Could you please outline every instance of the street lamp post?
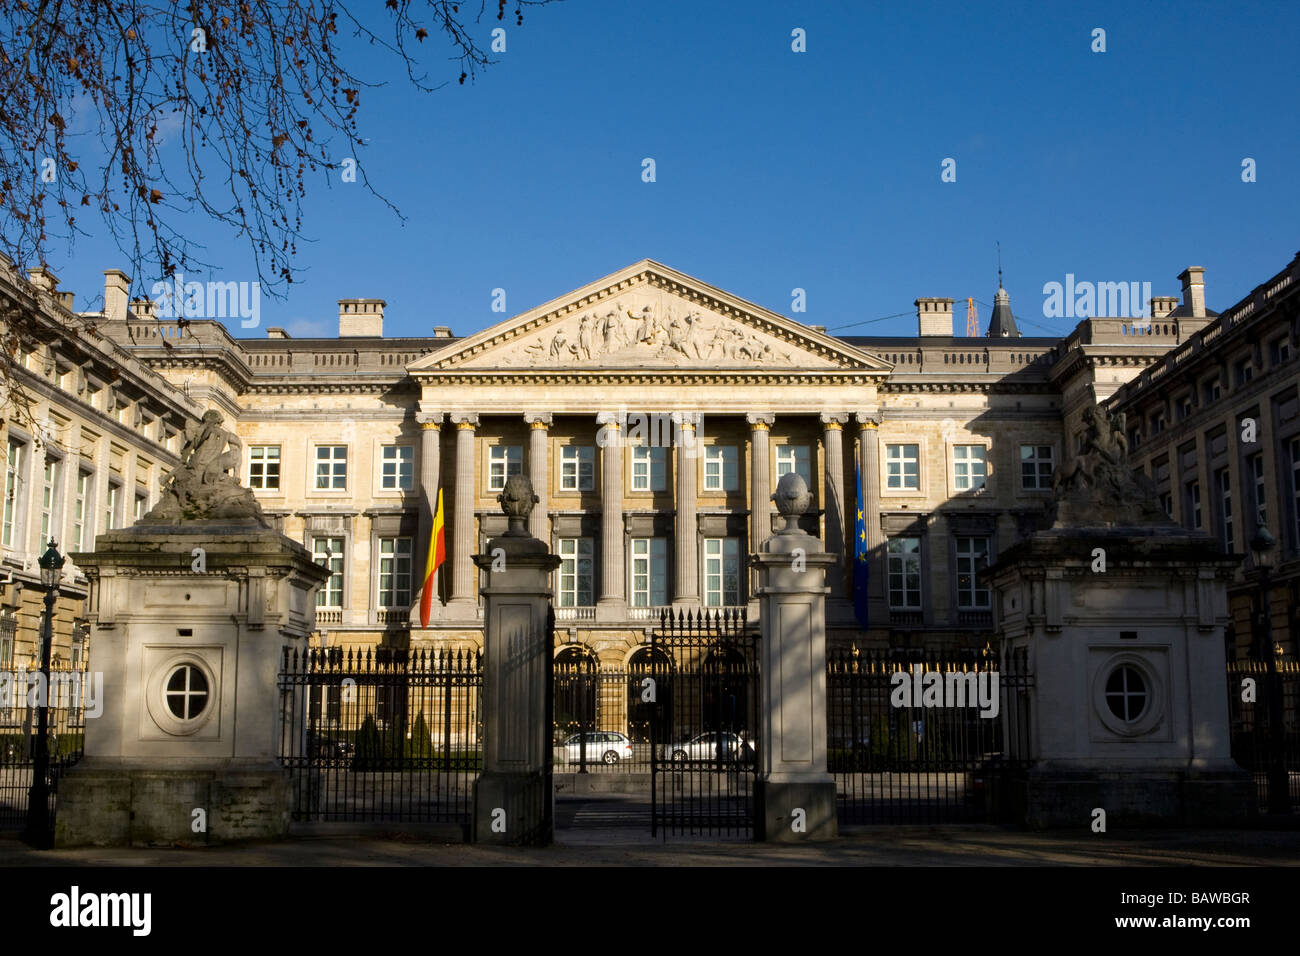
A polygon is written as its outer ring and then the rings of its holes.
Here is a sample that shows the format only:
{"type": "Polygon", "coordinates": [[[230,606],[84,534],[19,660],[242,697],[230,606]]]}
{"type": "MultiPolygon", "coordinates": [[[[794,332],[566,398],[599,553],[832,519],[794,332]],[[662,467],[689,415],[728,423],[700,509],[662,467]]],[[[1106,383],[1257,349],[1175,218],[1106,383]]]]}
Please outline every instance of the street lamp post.
{"type": "Polygon", "coordinates": [[[55,541],[51,539],[46,550],[38,560],[42,584],[45,589],[45,613],[41,631],[41,676],[44,689],[39,703],[37,729],[33,750],[33,781],[29,791],[28,809],[24,839],[31,845],[46,849],[52,845],[50,829],[48,772],[49,768],[48,734],[49,689],[52,640],[52,616],[65,559],[57,549],[55,541]]]}
{"type": "Polygon", "coordinates": [[[1289,778],[1285,763],[1282,686],[1277,666],[1272,634],[1271,593],[1271,567],[1277,542],[1268,530],[1261,516],[1257,523],[1257,529],[1250,543],[1255,568],[1260,576],[1260,605],[1261,609],[1260,650],[1265,666],[1268,684],[1269,760],[1268,770],[1269,810],[1270,814],[1286,814],[1290,812],[1289,778]]]}

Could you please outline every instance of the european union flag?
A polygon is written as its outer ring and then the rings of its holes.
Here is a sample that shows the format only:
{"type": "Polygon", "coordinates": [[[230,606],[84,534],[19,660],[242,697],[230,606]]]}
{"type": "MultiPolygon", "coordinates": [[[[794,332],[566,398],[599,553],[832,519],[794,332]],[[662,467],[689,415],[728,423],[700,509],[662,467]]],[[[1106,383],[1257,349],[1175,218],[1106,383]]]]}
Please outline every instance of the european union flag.
{"type": "Polygon", "coordinates": [[[860,627],[864,629],[868,628],[868,556],[866,522],[864,516],[863,487],[860,458],[855,455],[856,511],[854,560],[853,565],[853,583],[855,616],[860,627]]]}

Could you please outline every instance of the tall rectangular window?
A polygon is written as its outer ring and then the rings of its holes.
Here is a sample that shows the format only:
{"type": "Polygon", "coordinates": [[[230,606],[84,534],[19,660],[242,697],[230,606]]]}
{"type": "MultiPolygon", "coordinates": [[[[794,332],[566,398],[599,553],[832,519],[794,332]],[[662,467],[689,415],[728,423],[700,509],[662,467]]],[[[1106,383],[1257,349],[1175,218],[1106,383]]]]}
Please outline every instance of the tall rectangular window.
{"type": "Polygon", "coordinates": [[[1234,366],[1234,378],[1236,387],[1241,387],[1247,384],[1252,380],[1253,374],[1253,361],[1249,358],[1238,361],[1234,366]]]}
{"type": "Polygon", "coordinates": [[[407,608],[411,602],[411,549],[412,539],[408,537],[379,537],[378,604],[380,608],[407,608]]]}
{"type": "Polygon", "coordinates": [[[15,638],[13,630],[0,626],[0,671],[7,671],[12,670],[15,638]]]}
{"type": "Polygon", "coordinates": [[[143,518],[147,510],[147,494],[138,491],[135,495],[134,500],[134,509],[133,511],[134,521],[138,522],[143,518]]]}
{"type": "Polygon", "coordinates": [[[954,486],[956,491],[968,491],[980,489],[985,486],[987,474],[986,448],[982,445],[955,445],[954,450],[954,486]]]}
{"type": "Polygon", "coordinates": [[[346,445],[317,445],[315,456],[315,490],[347,490],[347,464],[348,450],[346,445]]]}
{"type": "Polygon", "coordinates": [[[1218,400],[1221,396],[1221,378],[1217,375],[1212,378],[1205,381],[1202,386],[1202,392],[1203,404],[1207,405],[1218,400]]]}
{"type": "Polygon", "coordinates": [[[567,445],[561,447],[561,490],[585,491],[594,489],[594,447],[590,446],[567,445]]]}
{"type": "Polygon", "coordinates": [[[381,489],[386,490],[408,490],[413,488],[413,473],[414,469],[413,446],[407,445],[388,445],[382,447],[381,474],[381,489]]]}
{"type": "Polygon", "coordinates": [[[960,537],[956,537],[957,560],[958,608],[982,611],[991,608],[991,591],[986,585],[982,585],[978,579],[978,572],[988,566],[989,539],[985,537],[960,537]]]}
{"type": "Polygon", "coordinates": [[[1219,499],[1219,509],[1221,541],[1225,551],[1232,552],[1234,544],[1233,516],[1230,477],[1229,470],[1225,468],[1218,471],[1216,477],[1219,499]]]}
{"type": "Polygon", "coordinates": [[[324,567],[331,572],[330,576],[317,592],[317,607],[341,608],[342,604],[344,577],[344,537],[313,537],[313,562],[324,567]]]}
{"type": "Polygon", "coordinates": [[[504,489],[507,478],[513,475],[522,473],[522,446],[493,445],[489,450],[489,490],[500,491],[504,489]]]}
{"type": "Polygon", "coordinates": [[[667,538],[633,538],[632,543],[632,604],[636,607],[657,607],[668,604],[667,589],[667,538]]]}
{"type": "Polygon", "coordinates": [[[2,530],[0,530],[0,542],[6,547],[12,547],[15,537],[15,530],[22,504],[25,499],[22,473],[26,448],[25,444],[11,437],[8,441],[7,458],[5,477],[5,493],[2,530]]]}
{"type": "Polygon", "coordinates": [[[811,450],[809,446],[803,445],[778,445],[776,451],[776,475],[777,481],[787,473],[794,472],[804,479],[809,488],[813,487],[811,468],[811,450]]]}
{"type": "Polygon", "coordinates": [[[921,543],[919,537],[894,537],[889,539],[887,547],[888,590],[890,607],[897,610],[921,610],[921,543]]]}
{"type": "Polygon", "coordinates": [[[705,490],[714,491],[733,491],[739,489],[738,464],[738,450],[736,446],[711,445],[706,448],[705,473],[705,490]]]}
{"type": "Polygon", "coordinates": [[[1160,492],[1160,503],[1167,516],[1172,519],[1173,515],[1172,493],[1168,491],[1160,492]]]}
{"type": "Polygon", "coordinates": [[[1300,550],[1300,437],[1291,439],[1289,447],[1290,455],[1291,491],[1297,550],[1300,550]]]}
{"type": "Polygon", "coordinates": [[[106,531],[115,529],[120,525],[120,519],[121,485],[110,480],[106,502],[105,517],[105,527],[106,531]]]}
{"type": "Polygon", "coordinates": [[[1276,366],[1284,363],[1288,360],[1290,351],[1289,336],[1284,335],[1274,340],[1270,345],[1270,357],[1272,366],[1276,366]]]}
{"type": "Polygon", "coordinates": [[[1185,520],[1190,528],[1194,530],[1199,530],[1203,527],[1201,504],[1201,495],[1198,481],[1190,481],[1185,484],[1185,520]]]}
{"type": "Polygon", "coordinates": [[[1020,445],[1022,487],[1027,490],[1050,490],[1052,486],[1052,477],[1055,469],[1053,445],[1020,445]]]}
{"type": "Polygon", "coordinates": [[[559,540],[561,563],[559,567],[559,607],[584,607],[593,605],[593,538],[563,538],[559,540]]]}
{"type": "Polygon", "coordinates": [[[254,445],[250,447],[249,487],[258,490],[280,490],[281,449],[280,445],[254,445]]]}
{"type": "Polygon", "coordinates": [[[1252,485],[1254,509],[1257,516],[1256,521],[1261,525],[1267,525],[1267,508],[1265,478],[1265,465],[1263,453],[1258,453],[1250,457],[1249,463],[1252,485]]]}
{"type": "Polygon", "coordinates": [[[632,451],[632,490],[637,491],[663,491],[667,489],[666,447],[633,446],[632,451]]]}
{"type": "Polygon", "coordinates": [[[896,490],[920,490],[919,444],[886,444],[887,489],[896,490]]]}
{"type": "Polygon", "coordinates": [[[88,509],[91,498],[92,474],[88,471],[81,468],[78,472],[74,510],[72,535],[74,548],[85,551],[90,549],[90,544],[87,540],[86,530],[89,525],[87,519],[89,514],[88,509]]]}
{"type": "Polygon", "coordinates": [[[47,458],[45,462],[42,487],[41,514],[41,536],[38,545],[42,551],[57,527],[57,512],[62,463],[57,459],[47,458]]]}
{"type": "Polygon", "coordinates": [[[705,572],[705,605],[712,607],[734,606],[740,604],[740,555],[738,538],[706,538],[704,542],[705,572]]]}

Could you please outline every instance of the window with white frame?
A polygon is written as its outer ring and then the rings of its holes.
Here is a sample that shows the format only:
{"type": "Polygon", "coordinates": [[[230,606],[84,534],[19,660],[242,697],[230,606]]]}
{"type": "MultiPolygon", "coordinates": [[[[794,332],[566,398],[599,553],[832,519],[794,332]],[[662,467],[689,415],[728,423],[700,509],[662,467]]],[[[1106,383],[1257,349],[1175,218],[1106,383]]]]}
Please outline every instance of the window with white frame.
{"type": "Polygon", "coordinates": [[[739,489],[738,460],[738,446],[711,445],[706,447],[705,466],[705,491],[733,491],[739,489]]]}
{"type": "Polygon", "coordinates": [[[120,525],[121,484],[110,479],[106,501],[105,514],[105,531],[113,530],[120,525]]]}
{"type": "Polygon", "coordinates": [[[1221,396],[1221,378],[1217,375],[1212,378],[1206,380],[1202,386],[1202,392],[1203,404],[1207,405],[1218,400],[1221,396]]]}
{"type": "Polygon", "coordinates": [[[594,474],[595,450],[593,446],[567,445],[561,447],[561,464],[560,484],[561,490],[572,491],[581,491],[594,490],[594,474]]]}
{"type": "Polygon", "coordinates": [[[981,489],[985,486],[987,475],[987,448],[983,445],[954,445],[954,488],[958,491],[969,491],[981,489]]]}
{"type": "Polygon", "coordinates": [[[494,445],[489,448],[489,489],[496,491],[504,490],[507,478],[513,475],[522,473],[522,446],[502,445],[494,445]]]}
{"type": "Polygon", "coordinates": [[[382,447],[381,462],[381,490],[408,490],[413,488],[414,460],[413,456],[414,448],[410,445],[386,445],[382,447]]]}
{"type": "Polygon", "coordinates": [[[1053,445],[1020,445],[1020,452],[1022,487],[1026,490],[1050,490],[1055,466],[1053,445]]]}
{"type": "Polygon", "coordinates": [[[632,451],[632,491],[663,491],[667,489],[667,447],[633,446],[632,451]]]}
{"type": "Polygon", "coordinates": [[[347,445],[318,445],[315,449],[315,490],[347,490],[348,450],[347,445]]]}
{"type": "Polygon", "coordinates": [[[734,606],[741,603],[740,584],[740,543],[738,538],[705,538],[704,546],[705,605],[712,607],[734,606]]]}
{"type": "Polygon", "coordinates": [[[886,487],[890,490],[920,490],[919,444],[886,444],[886,487]]]}
{"type": "Polygon", "coordinates": [[[559,554],[561,561],[558,571],[558,598],[560,607],[584,607],[593,605],[593,538],[559,538],[559,554]]]}
{"type": "Polygon", "coordinates": [[[133,515],[136,522],[140,521],[144,516],[147,510],[147,496],[144,492],[137,491],[135,495],[133,515]]]}
{"type": "Polygon", "coordinates": [[[382,608],[407,608],[411,603],[411,561],[412,539],[408,537],[382,537],[378,539],[379,549],[378,580],[378,606],[382,608]]]}
{"type": "Polygon", "coordinates": [[[16,536],[15,532],[25,499],[23,472],[27,448],[25,443],[11,436],[8,440],[4,495],[3,522],[0,528],[0,542],[6,547],[13,547],[16,536]]]}
{"type": "Polygon", "coordinates": [[[1254,508],[1257,516],[1256,520],[1259,525],[1267,525],[1267,508],[1265,478],[1265,465],[1263,453],[1257,453],[1249,458],[1250,472],[1252,480],[1254,508]]]}
{"type": "MultiPolygon", "coordinates": [[[[78,473],[74,506],[72,537],[73,547],[83,551],[90,549],[87,539],[87,529],[91,523],[87,520],[90,514],[88,510],[92,497],[93,476],[91,472],[85,469],[79,469],[78,473]]],[[[92,535],[94,528],[90,528],[92,535]]]]}
{"type": "Polygon", "coordinates": [[[324,567],[331,572],[330,576],[317,592],[317,607],[341,608],[343,595],[344,573],[344,538],[340,537],[317,536],[312,539],[313,562],[324,567]]]}
{"type": "Polygon", "coordinates": [[[250,449],[249,476],[249,487],[256,490],[280,490],[281,445],[252,445],[250,449]]]}
{"type": "Polygon", "coordinates": [[[1253,361],[1249,357],[1241,359],[1234,364],[1234,381],[1236,387],[1241,387],[1249,383],[1253,377],[1253,361]]]}
{"type": "Polygon", "coordinates": [[[1270,357],[1272,366],[1276,366],[1284,363],[1288,360],[1290,351],[1289,336],[1284,335],[1273,340],[1270,345],[1270,357]]]}
{"type": "Polygon", "coordinates": [[[921,542],[919,537],[890,537],[887,546],[887,561],[889,600],[890,608],[898,610],[921,610],[921,542]]]}
{"type": "Polygon", "coordinates": [[[1173,515],[1172,492],[1166,491],[1160,493],[1160,503],[1167,516],[1172,519],[1173,515]]]}
{"type": "Polygon", "coordinates": [[[811,448],[806,445],[778,445],[776,451],[776,479],[778,480],[787,473],[794,472],[803,478],[808,486],[812,489],[811,456],[811,448]]]}
{"type": "Polygon", "coordinates": [[[988,566],[989,542],[988,537],[973,537],[957,536],[956,541],[958,601],[959,609],[974,610],[987,610],[991,608],[991,591],[987,586],[980,583],[977,573],[988,566]]]}
{"type": "Polygon", "coordinates": [[[667,585],[667,538],[633,538],[632,543],[632,605],[636,607],[657,607],[668,604],[667,585]]]}
{"type": "Polygon", "coordinates": [[[58,508],[60,501],[60,485],[62,473],[62,462],[58,459],[47,457],[45,461],[42,485],[41,512],[41,528],[39,544],[42,548],[51,538],[58,526],[58,508]]]}
{"type": "Polygon", "coordinates": [[[1193,530],[1199,530],[1203,527],[1201,504],[1201,495],[1198,481],[1190,481],[1185,483],[1185,495],[1184,504],[1186,511],[1185,520],[1193,530]]]}
{"type": "Polygon", "coordinates": [[[1219,498],[1219,509],[1221,541],[1226,551],[1231,552],[1234,544],[1233,516],[1230,475],[1228,468],[1223,468],[1216,473],[1219,498]]]}

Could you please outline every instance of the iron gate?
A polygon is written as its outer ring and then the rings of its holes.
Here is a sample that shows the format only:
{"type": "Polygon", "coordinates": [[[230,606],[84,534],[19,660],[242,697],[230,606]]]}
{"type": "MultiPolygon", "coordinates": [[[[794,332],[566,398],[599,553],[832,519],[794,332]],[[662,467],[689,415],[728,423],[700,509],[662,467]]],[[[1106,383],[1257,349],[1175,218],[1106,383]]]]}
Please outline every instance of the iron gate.
{"type": "Polygon", "coordinates": [[[48,702],[47,734],[49,813],[50,839],[53,835],[59,779],[66,770],[80,760],[84,747],[86,680],[88,676],[82,669],[52,667],[48,684],[37,671],[6,672],[0,694],[0,831],[21,831],[26,823],[34,771],[35,745],[40,707],[48,702]]]}
{"type": "Polygon", "coordinates": [[[747,629],[744,611],[729,609],[713,612],[663,612],[658,629],[652,630],[651,655],[643,685],[643,698],[651,704],[651,827],[654,836],[753,837],[760,703],[758,632],[747,629]]]}

